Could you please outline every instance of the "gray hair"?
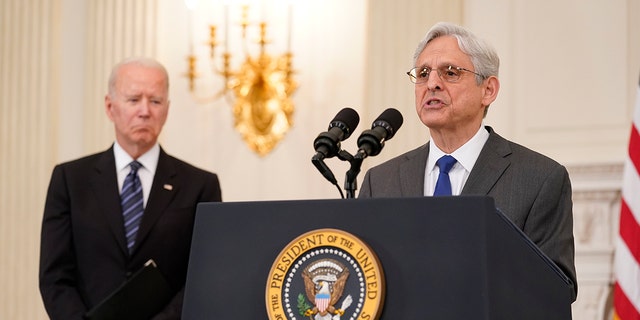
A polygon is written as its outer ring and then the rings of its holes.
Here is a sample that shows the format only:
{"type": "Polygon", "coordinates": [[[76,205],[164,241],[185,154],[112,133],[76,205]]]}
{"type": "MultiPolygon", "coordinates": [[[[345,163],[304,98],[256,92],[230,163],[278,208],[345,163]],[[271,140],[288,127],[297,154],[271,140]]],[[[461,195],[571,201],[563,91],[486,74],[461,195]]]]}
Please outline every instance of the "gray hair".
{"type": "Polygon", "coordinates": [[[115,93],[115,87],[119,71],[123,66],[130,65],[138,65],[142,66],[156,69],[162,71],[165,77],[166,81],[166,85],[167,93],[169,90],[169,78],[168,73],[165,67],[159,62],[151,58],[141,57],[131,57],[123,60],[116,64],[112,69],[109,77],[108,84],[108,92],[109,96],[113,98],[115,93]]]}
{"type": "Polygon", "coordinates": [[[468,30],[460,26],[446,22],[439,22],[432,27],[418,45],[413,57],[413,63],[415,67],[419,56],[428,44],[433,40],[442,36],[451,36],[456,38],[461,51],[469,56],[476,72],[482,76],[476,75],[476,82],[480,85],[482,81],[490,76],[498,77],[499,69],[499,58],[495,50],[490,44],[479,38],[468,30]]]}

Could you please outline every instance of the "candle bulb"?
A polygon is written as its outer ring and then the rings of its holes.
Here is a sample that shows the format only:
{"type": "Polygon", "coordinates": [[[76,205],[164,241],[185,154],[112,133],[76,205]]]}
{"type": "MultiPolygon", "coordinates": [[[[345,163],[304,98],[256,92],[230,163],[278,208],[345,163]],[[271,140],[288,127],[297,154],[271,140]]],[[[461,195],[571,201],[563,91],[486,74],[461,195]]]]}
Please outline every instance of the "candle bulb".
{"type": "Polygon", "coordinates": [[[188,32],[189,50],[189,54],[192,55],[194,54],[194,48],[193,35],[192,18],[192,14],[193,14],[191,9],[189,9],[188,16],[188,28],[189,28],[188,32]]]}
{"type": "Polygon", "coordinates": [[[225,34],[224,39],[225,51],[228,52],[229,52],[228,42],[229,40],[229,20],[228,22],[229,16],[229,5],[225,5],[224,10],[224,22],[225,34]]]}
{"type": "Polygon", "coordinates": [[[197,0],[185,0],[185,4],[188,10],[187,22],[188,26],[188,34],[189,50],[189,54],[192,55],[194,54],[194,50],[193,29],[193,21],[192,23],[193,17],[193,12],[197,4],[197,0]]]}
{"type": "Polygon", "coordinates": [[[287,21],[288,35],[287,33],[287,51],[290,52],[291,52],[292,32],[292,22],[293,18],[292,13],[292,4],[289,4],[288,6],[287,21]]]}

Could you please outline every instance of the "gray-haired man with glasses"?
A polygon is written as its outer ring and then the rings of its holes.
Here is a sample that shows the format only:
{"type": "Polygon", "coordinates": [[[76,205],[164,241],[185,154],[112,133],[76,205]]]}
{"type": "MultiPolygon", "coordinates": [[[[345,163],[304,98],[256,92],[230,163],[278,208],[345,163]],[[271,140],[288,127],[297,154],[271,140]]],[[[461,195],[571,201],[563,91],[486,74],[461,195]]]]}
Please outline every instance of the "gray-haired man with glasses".
{"type": "Polygon", "coordinates": [[[429,128],[430,141],[415,149],[390,160],[367,171],[358,198],[383,197],[406,197],[444,195],[487,195],[494,198],[497,208],[511,220],[550,258],[560,267],[574,284],[570,294],[575,302],[577,291],[574,252],[573,219],[570,181],[566,168],[550,158],[503,138],[482,122],[490,105],[497,97],[500,86],[498,78],[499,58],[493,47],[464,28],[450,23],[438,23],[431,28],[416,49],[413,59],[413,68],[407,72],[410,80],[415,86],[415,106],[419,119],[429,128]],[[448,178],[444,194],[440,189],[440,167],[445,168],[448,178]],[[445,166],[440,166],[441,158],[449,163],[445,166]]]}

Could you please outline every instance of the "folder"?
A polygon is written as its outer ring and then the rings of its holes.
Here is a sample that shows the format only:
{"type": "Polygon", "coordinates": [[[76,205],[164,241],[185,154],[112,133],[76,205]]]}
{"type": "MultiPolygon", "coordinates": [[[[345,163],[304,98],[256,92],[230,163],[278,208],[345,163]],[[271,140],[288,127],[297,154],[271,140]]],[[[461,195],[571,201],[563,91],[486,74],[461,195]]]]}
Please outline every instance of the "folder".
{"type": "Polygon", "coordinates": [[[157,267],[156,263],[151,259],[146,262],[144,266],[112,293],[85,314],[85,319],[96,320],[136,320],[149,319],[161,311],[168,303],[175,293],[157,267]]]}

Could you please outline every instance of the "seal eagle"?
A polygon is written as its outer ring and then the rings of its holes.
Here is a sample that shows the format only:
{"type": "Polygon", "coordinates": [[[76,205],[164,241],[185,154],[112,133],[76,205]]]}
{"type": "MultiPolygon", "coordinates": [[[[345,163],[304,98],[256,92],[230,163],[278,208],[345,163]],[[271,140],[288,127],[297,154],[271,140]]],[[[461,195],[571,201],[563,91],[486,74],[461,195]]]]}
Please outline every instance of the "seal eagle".
{"type": "Polygon", "coordinates": [[[307,311],[306,315],[310,316],[314,314],[318,314],[323,317],[329,314],[343,314],[345,310],[336,309],[335,306],[343,294],[347,279],[350,271],[339,262],[332,259],[322,259],[311,264],[301,273],[304,280],[306,296],[308,300],[314,304],[313,309],[307,311]]]}

